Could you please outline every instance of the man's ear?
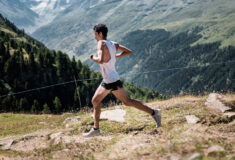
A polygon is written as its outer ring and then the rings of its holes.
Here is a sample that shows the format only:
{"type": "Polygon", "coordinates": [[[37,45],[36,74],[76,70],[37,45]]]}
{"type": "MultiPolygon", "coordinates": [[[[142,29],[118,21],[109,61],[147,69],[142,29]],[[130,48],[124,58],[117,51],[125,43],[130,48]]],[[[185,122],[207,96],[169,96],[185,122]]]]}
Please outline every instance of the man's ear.
{"type": "Polygon", "coordinates": [[[100,31],[99,36],[103,38],[103,33],[101,32],[100,31]]]}

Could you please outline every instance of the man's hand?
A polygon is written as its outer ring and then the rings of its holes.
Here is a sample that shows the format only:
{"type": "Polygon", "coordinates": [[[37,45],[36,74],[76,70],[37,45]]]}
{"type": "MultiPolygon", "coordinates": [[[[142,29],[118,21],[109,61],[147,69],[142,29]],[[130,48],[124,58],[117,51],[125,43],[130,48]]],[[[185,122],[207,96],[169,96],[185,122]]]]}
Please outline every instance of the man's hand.
{"type": "Polygon", "coordinates": [[[105,44],[105,42],[101,40],[99,41],[98,42],[98,47],[97,45],[98,54],[96,55],[97,54],[90,55],[90,59],[99,64],[103,64],[104,62],[104,55],[103,51],[104,47],[101,46],[104,44],[105,44]]]}
{"type": "Polygon", "coordinates": [[[91,56],[90,54],[90,59],[97,63],[102,64],[104,62],[100,62],[99,56],[98,58],[97,55],[93,54],[91,56]]]}
{"type": "Polygon", "coordinates": [[[90,55],[90,59],[93,60],[94,55],[92,55],[94,54],[90,55]]]}
{"type": "Polygon", "coordinates": [[[124,46],[117,43],[115,43],[116,49],[118,51],[122,51],[120,52],[122,53],[116,54],[116,58],[119,58],[130,55],[132,52],[131,50],[124,46]]]}

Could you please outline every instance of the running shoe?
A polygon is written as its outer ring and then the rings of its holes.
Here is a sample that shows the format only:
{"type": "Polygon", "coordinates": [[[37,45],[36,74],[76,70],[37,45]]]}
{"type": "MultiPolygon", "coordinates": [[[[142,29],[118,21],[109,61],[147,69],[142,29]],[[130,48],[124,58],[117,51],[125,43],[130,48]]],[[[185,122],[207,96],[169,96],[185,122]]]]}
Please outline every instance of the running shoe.
{"type": "Polygon", "coordinates": [[[95,130],[94,128],[90,128],[92,129],[88,132],[83,134],[83,137],[88,137],[99,136],[101,134],[99,129],[95,130]]]}
{"type": "Polygon", "coordinates": [[[152,116],[156,122],[156,127],[160,127],[161,123],[161,116],[160,109],[157,109],[153,111],[155,112],[153,116],[152,114],[152,116]]]}

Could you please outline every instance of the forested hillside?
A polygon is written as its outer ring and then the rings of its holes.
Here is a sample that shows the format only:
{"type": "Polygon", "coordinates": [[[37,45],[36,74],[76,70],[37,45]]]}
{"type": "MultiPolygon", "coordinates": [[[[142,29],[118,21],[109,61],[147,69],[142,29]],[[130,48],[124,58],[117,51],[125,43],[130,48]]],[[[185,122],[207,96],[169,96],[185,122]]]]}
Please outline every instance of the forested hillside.
{"type": "MultiPolygon", "coordinates": [[[[101,81],[101,74],[93,71],[89,69],[88,65],[82,64],[80,60],[75,60],[75,58],[70,59],[67,54],[60,51],[49,50],[41,43],[27,35],[23,31],[16,28],[15,25],[0,15],[0,112],[6,112],[14,111],[12,112],[55,113],[59,113],[65,111],[78,110],[85,106],[91,106],[91,99],[96,89],[101,81]],[[83,80],[85,81],[78,81],[78,89],[76,90],[74,79],[79,80],[83,80]],[[77,91],[79,91],[79,94],[81,101],[79,102],[77,91]],[[53,86],[45,88],[45,86],[49,86],[53,84],[53,86]],[[11,94],[8,97],[7,94],[11,94]],[[84,80],[85,79],[91,79],[89,80],[84,80]]],[[[124,85],[131,96],[131,97],[148,100],[160,97],[160,96],[156,91],[144,89],[125,82],[124,85]]],[[[104,105],[116,100],[111,94],[104,101],[104,105]]]]}
{"type": "Polygon", "coordinates": [[[172,94],[187,93],[197,93],[218,91],[222,92],[225,91],[235,91],[235,47],[231,46],[223,48],[220,48],[220,42],[212,43],[192,45],[196,41],[201,38],[200,32],[202,28],[196,27],[189,31],[182,32],[178,34],[174,34],[163,29],[157,30],[140,30],[132,32],[126,35],[121,43],[126,44],[134,53],[129,57],[117,61],[117,68],[124,78],[146,87],[155,89],[162,93],[170,95],[172,94]]]}

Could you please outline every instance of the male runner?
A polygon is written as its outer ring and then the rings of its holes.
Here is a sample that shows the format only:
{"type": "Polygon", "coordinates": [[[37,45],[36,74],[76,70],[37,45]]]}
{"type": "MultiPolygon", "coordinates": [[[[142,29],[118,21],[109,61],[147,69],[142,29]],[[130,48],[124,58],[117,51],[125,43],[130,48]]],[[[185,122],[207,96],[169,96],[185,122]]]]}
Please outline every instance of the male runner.
{"type": "Polygon", "coordinates": [[[131,50],[115,42],[105,39],[107,38],[108,28],[103,24],[99,24],[93,27],[94,32],[94,36],[98,43],[98,55],[94,54],[90,56],[90,59],[99,64],[100,64],[100,70],[102,74],[103,80],[97,89],[92,99],[92,102],[94,110],[94,126],[88,133],[84,133],[83,136],[86,137],[96,136],[100,135],[99,125],[99,121],[101,112],[100,104],[103,99],[111,92],[121,101],[127,106],[132,106],[149,114],[153,117],[156,122],[156,127],[160,127],[161,121],[160,110],[154,110],[145,105],[141,102],[130,98],[126,92],[123,88],[122,83],[118,74],[116,71],[115,66],[116,58],[120,58],[131,54],[131,50]],[[117,51],[119,51],[122,53],[117,54],[117,51]]]}

